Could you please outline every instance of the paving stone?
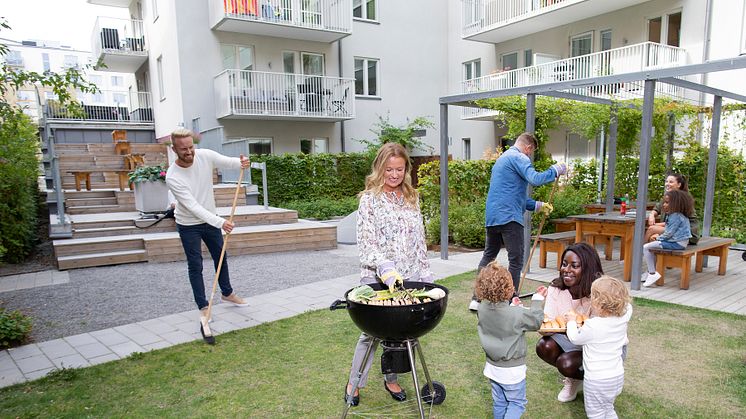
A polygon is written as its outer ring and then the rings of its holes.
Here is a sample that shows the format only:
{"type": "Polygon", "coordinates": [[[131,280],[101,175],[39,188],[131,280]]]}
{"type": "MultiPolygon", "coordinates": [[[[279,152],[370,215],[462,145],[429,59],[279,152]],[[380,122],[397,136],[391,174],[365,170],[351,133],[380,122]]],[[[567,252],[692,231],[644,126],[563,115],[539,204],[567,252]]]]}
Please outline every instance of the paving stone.
{"type": "Polygon", "coordinates": [[[145,351],[149,351],[156,350],[166,348],[172,346],[169,342],[165,341],[162,340],[157,342],[145,345],[143,345],[143,349],[147,350],[145,351]]]}
{"type": "Polygon", "coordinates": [[[133,342],[126,342],[121,344],[115,345],[110,348],[112,351],[121,357],[125,357],[130,355],[136,352],[144,352],[144,349],[139,345],[133,342]]]}
{"type": "Polygon", "coordinates": [[[121,358],[117,355],[113,353],[110,353],[105,355],[87,359],[91,365],[96,365],[107,362],[114,361],[119,359],[121,358]]]}
{"type": "Polygon", "coordinates": [[[9,386],[15,384],[25,382],[26,378],[20,371],[16,369],[15,371],[4,371],[0,372],[0,388],[9,386]]]}
{"type": "Polygon", "coordinates": [[[248,318],[248,316],[239,314],[240,313],[234,313],[228,312],[230,313],[225,313],[220,316],[219,320],[227,321],[238,325],[243,324],[248,318]]]}
{"type": "Polygon", "coordinates": [[[74,347],[92,344],[98,342],[95,338],[88,333],[85,333],[62,338],[74,347]]]}
{"type": "Polygon", "coordinates": [[[275,313],[265,313],[259,312],[261,313],[256,313],[252,314],[252,319],[256,320],[257,322],[262,323],[271,322],[276,320],[280,317],[275,313]]]}
{"type": "Polygon", "coordinates": [[[51,274],[47,273],[42,274],[42,273],[35,278],[34,287],[36,287],[52,285],[53,281],[51,274]]]}
{"type": "Polygon", "coordinates": [[[140,322],[139,324],[149,331],[156,334],[160,335],[164,333],[172,331],[177,329],[173,325],[163,321],[162,319],[147,320],[149,321],[140,322]]]}
{"type": "Polygon", "coordinates": [[[129,341],[129,338],[116,331],[113,329],[106,329],[94,332],[91,332],[91,335],[106,346],[110,346],[123,343],[129,341]]]}
{"type": "Polygon", "coordinates": [[[43,354],[17,360],[16,362],[20,371],[27,375],[32,372],[49,368],[51,368],[55,365],[43,354]]]}
{"type": "Polygon", "coordinates": [[[31,344],[9,349],[8,350],[9,355],[17,362],[22,359],[31,357],[36,356],[43,355],[43,354],[39,347],[35,344],[31,344]]]}
{"type": "Polygon", "coordinates": [[[28,380],[33,380],[44,377],[45,376],[50,372],[56,369],[56,368],[51,367],[53,368],[47,368],[40,370],[34,371],[30,373],[26,373],[25,375],[28,380]]]}
{"type": "MultiPolygon", "coordinates": [[[[143,346],[141,345],[151,344],[162,340],[159,335],[147,331],[139,333],[135,333],[128,335],[129,339],[138,345],[143,346]]],[[[126,344],[126,342],[123,343],[118,345],[126,344]]],[[[111,346],[116,346],[115,344],[111,346]]]]}
{"type": "Polygon", "coordinates": [[[90,366],[89,362],[79,354],[72,355],[66,356],[60,358],[52,359],[52,361],[57,368],[78,368],[90,366]]]}
{"type": "Polygon", "coordinates": [[[240,329],[239,327],[234,324],[227,321],[217,320],[211,324],[210,327],[214,333],[224,333],[240,329]]]}
{"type": "Polygon", "coordinates": [[[169,332],[162,335],[161,336],[163,339],[173,345],[189,342],[194,340],[193,336],[186,332],[179,330],[169,332]]]}
{"type": "Polygon", "coordinates": [[[120,326],[114,327],[113,329],[122,334],[127,336],[138,333],[147,332],[147,329],[146,329],[140,325],[135,323],[136,324],[128,324],[120,326]]]}
{"type": "Polygon", "coordinates": [[[10,355],[7,350],[0,350],[0,363],[4,362],[4,361],[12,359],[10,355]]]}
{"type": "Polygon", "coordinates": [[[62,339],[55,339],[55,340],[39,343],[38,345],[41,350],[45,354],[51,359],[53,359],[75,354],[77,354],[77,352],[69,343],[62,339]]]}
{"type": "Polygon", "coordinates": [[[176,313],[178,314],[174,314],[162,317],[159,319],[162,321],[169,324],[174,325],[190,321],[193,321],[189,317],[182,313],[176,313]]]}
{"type": "Polygon", "coordinates": [[[112,353],[112,351],[105,345],[97,341],[93,343],[89,344],[75,347],[76,350],[85,358],[89,360],[98,357],[112,353]]]}

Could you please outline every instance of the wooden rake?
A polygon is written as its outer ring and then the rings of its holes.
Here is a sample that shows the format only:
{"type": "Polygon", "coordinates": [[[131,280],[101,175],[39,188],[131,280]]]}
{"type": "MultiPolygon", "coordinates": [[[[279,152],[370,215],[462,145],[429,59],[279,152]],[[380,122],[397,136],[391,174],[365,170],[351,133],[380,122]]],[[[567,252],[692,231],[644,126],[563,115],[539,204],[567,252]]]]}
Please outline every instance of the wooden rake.
{"type": "MultiPolygon", "coordinates": [[[[208,324],[211,317],[211,311],[219,277],[227,248],[230,235],[228,232],[224,237],[224,241],[212,286],[212,289],[208,305],[206,316],[200,318],[200,326],[204,340],[208,343],[214,343],[214,339],[208,324]]],[[[242,166],[239,176],[236,189],[234,195],[230,216],[228,221],[232,223],[237,205],[237,201],[245,169],[242,166]]]]}
{"type": "MultiPolygon", "coordinates": [[[[535,238],[529,254],[529,257],[525,265],[520,278],[518,290],[516,291],[519,296],[522,296],[521,291],[525,278],[530,266],[533,255],[539,240],[539,236],[540,236],[547,218],[549,214],[544,213],[541,220],[536,237],[535,238]]],[[[554,183],[547,203],[551,205],[553,201],[554,195],[557,189],[559,184],[559,180],[560,176],[558,176],[554,183]]]]}

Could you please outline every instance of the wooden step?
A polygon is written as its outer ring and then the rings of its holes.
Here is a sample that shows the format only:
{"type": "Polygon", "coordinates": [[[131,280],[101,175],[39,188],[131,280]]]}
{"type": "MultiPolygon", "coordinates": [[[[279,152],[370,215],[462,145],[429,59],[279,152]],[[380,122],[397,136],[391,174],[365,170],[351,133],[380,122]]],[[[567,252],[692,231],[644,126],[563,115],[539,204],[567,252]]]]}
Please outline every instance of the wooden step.
{"type": "Polygon", "coordinates": [[[139,233],[141,230],[134,226],[130,225],[126,226],[121,226],[93,228],[73,228],[73,238],[99,237],[103,237],[119,235],[129,235],[139,233]]]}
{"type": "Polygon", "coordinates": [[[86,198],[109,198],[117,196],[115,191],[103,190],[94,190],[90,191],[65,191],[65,198],[79,199],[86,198]]]}
{"type": "Polygon", "coordinates": [[[54,240],[53,245],[55,255],[57,258],[77,255],[119,251],[128,250],[142,250],[146,248],[143,239],[139,236],[130,235],[123,237],[118,237],[114,236],[91,238],[54,240]]]}
{"type": "Polygon", "coordinates": [[[90,254],[76,255],[61,257],[57,258],[58,268],[60,270],[99,266],[114,265],[147,261],[147,254],[146,250],[124,250],[122,251],[106,252],[90,254]]]}
{"type": "Polygon", "coordinates": [[[102,205],[80,206],[75,206],[67,207],[66,211],[70,214],[89,214],[107,212],[121,212],[125,210],[122,206],[114,204],[110,204],[108,205],[102,205]]]}
{"type": "Polygon", "coordinates": [[[118,201],[116,197],[103,197],[99,198],[68,198],[64,201],[68,207],[87,207],[91,206],[112,205],[118,205],[118,201]]]}

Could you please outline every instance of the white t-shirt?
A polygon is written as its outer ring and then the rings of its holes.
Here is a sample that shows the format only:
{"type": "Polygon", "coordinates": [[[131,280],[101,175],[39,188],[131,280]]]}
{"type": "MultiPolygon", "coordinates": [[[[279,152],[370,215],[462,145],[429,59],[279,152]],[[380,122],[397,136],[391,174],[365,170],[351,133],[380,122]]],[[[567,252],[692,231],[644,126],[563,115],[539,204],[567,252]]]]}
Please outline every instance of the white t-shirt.
{"type": "Polygon", "coordinates": [[[208,149],[195,149],[193,164],[189,167],[184,168],[172,163],[167,172],[166,182],[177,203],[175,211],[176,223],[187,226],[207,223],[217,228],[222,228],[225,219],[216,215],[216,207],[213,189],[213,172],[214,168],[240,169],[241,165],[239,158],[225,156],[208,149]]]}
{"type": "Polygon", "coordinates": [[[567,323],[567,337],[572,343],[583,346],[583,365],[585,377],[592,379],[606,379],[620,376],[624,374],[624,369],[622,357],[622,347],[628,343],[627,332],[627,326],[632,314],[632,306],[628,304],[625,314],[620,317],[593,317],[585,321],[582,327],[578,328],[574,320],[567,323]]]}

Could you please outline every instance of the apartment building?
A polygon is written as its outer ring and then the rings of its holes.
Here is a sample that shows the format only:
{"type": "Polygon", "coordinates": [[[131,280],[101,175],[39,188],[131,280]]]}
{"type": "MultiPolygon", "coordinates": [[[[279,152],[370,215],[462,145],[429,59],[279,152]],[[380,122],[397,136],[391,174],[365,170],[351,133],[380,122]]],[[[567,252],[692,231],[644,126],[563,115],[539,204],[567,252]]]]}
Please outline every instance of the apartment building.
{"type": "MultiPolygon", "coordinates": [[[[4,58],[5,63],[11,68],[40,73],[49,72],[61,73],[70,68],[75,68],[82,72],[87,80],[95,84],[101,91],[94,93],[74,93],[75,101],[88,107],[92,117],[102,116],[106,109],[113,110],[128,106],[130,99],[129,87],[134,83],[133,73],[103,72],[87,67],[91,62],[91,52],[74,49],[57,41],[41,40],[28,40],[18,41],[7,39],[0,39],[8,48],[8,53],[4,58]]],[[[45,103],[51,103],[54,112],[60,110],[53,105],[57,99],[54,93],[49,87],[29,84],[7,94],[8,103],[20,105],[28,116],[38,123],[41,109],[39,105],[45,103]]]]}
{"type": "MultiPolygon", "coordinates": [[[[473,51],[471,56],[460,56],[458,61],[452,62],[453,70],[460,65],[463,70],[459,92],[463,93],[614,74],[677,66],[737,56],[746,53],[746,8],[743,0],[460,0],[461,38],[488,46],[489,50],[473,51]]],[[[596,138],[586,142],[567,130],[552,132],[548,150],[557,160],[595,157],[597,152],[596,138]]],[[[746,90],[743,70],[694,77],[690,80],[743,94],[746,90]]],[[[668,96],[707,106],[712,104],[712,98],[659,84],[657,95],[668,96]]],[[[746,138],[733,121],[725,121],[721,140],[741,149],[746,138]]],[[[641,86],[633,84],[599,91],[598,96],[620,98],[640,97],[641,86]]],[[[502,133],[499,123],[487,122],[492,125],[492,133],[471,142],[472,149],[492,146],[494,139],[502,133]]],[[[492,121],[496,113],[482,110],[465,109],[461,118],[472,121],[492,121]]]]}

